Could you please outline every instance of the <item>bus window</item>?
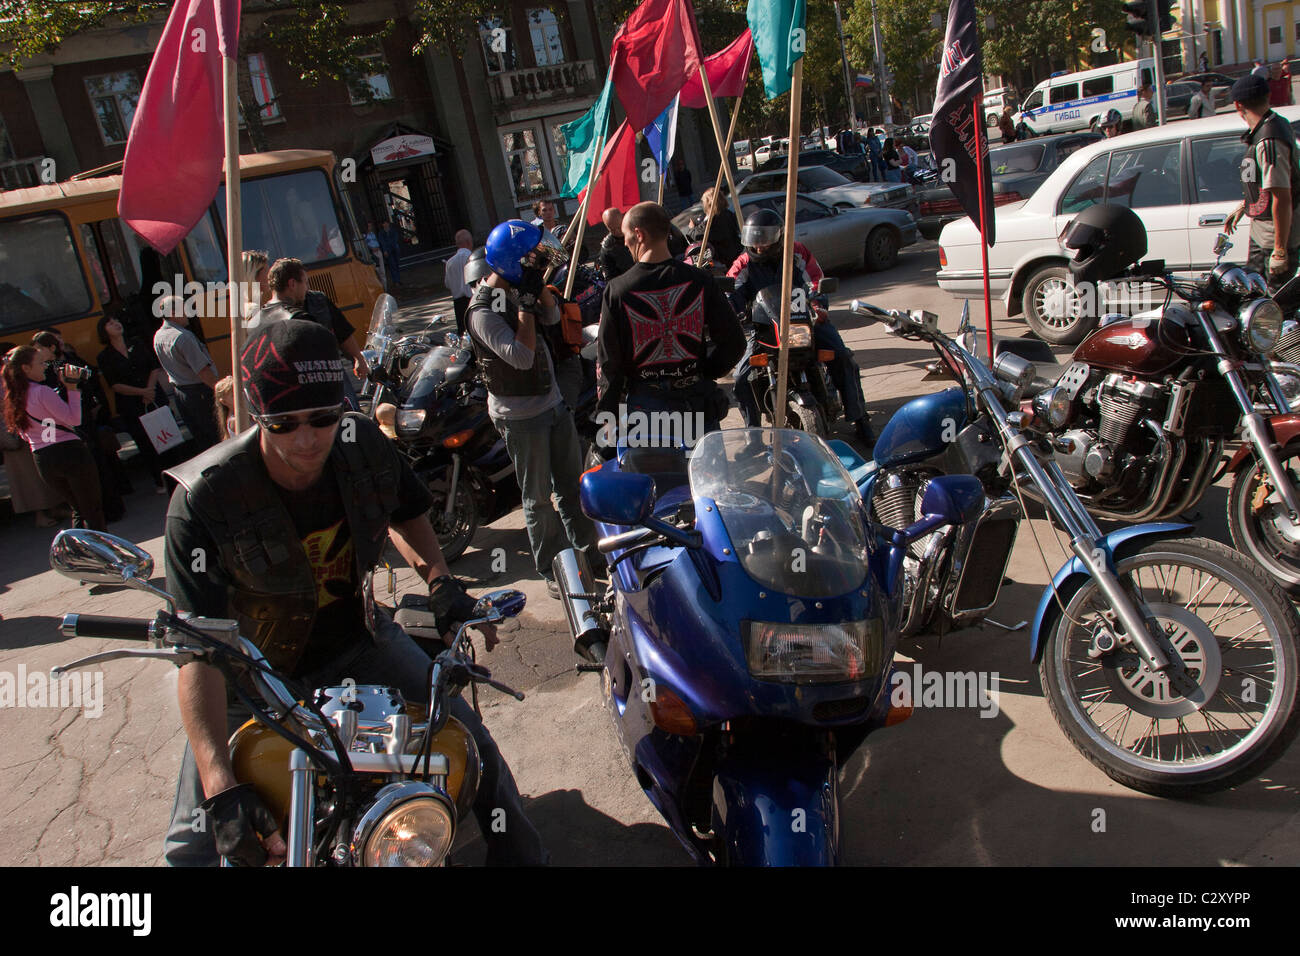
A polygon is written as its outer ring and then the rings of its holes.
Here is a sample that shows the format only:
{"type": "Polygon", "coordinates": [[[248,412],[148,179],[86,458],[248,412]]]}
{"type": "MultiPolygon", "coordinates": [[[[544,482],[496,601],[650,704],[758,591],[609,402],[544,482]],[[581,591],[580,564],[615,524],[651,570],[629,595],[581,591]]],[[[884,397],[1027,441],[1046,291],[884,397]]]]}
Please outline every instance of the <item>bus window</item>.
{"type": "MultiPolygon", "coordinates": [[[[266,250],[272,262],[281,258],[296,258],[308,266],[348,255],[326,174],[321,170],[313,169],[244,181],[241,187],[242,240],[244,249],[266,250]]],[[[225,227],[225,185],[218,190],[216,206],[225,227]]]]}
{"type": "Polygon", "coordinates": [[[45,214],[0,222],[0,330],[82,314],[90,311],[92,300],[67,219],[60,214],[45,214]]]}
{"type": "Polygon", "coordinates": [[[94,231],[90,224],[83,223],[80,227],[82,241],[90,269],[101,303],[109,301],[111,297],[105,277],[104,266],[104,258],[94,231]]]}
{"type": "Polygon", "coordinates": [[[120,219],[113,218],[97,223],[104,248],[107,253],[118,298],[123,300],[139,291],[140,287],[139,262],[139,253],[144,244],[129,227],[124,228],[120,219]]]}
{"type": "MultiPolygon", "coordinates": [[[[184,243],[191,267],[192,278],[200,283],[223,282],[228,280],[223,244],[216,229],[210,210],[186,237],[184,243]]],[[[224,205],[224,194],[220,198],[224,205]]]]}

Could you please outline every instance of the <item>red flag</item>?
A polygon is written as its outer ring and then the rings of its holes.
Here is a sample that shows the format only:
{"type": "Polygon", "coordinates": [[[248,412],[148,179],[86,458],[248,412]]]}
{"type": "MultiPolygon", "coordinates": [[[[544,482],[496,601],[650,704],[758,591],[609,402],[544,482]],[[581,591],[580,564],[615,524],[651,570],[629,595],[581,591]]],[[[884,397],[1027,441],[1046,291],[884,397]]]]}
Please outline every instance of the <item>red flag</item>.
{"type": "Polygon", "coordinates": [[[125,153],[118,207],[119,216],[155,249],[164,254],[174,249],[196,224],[212,202],[221,180],[224,151],[224,126],[222,58],[237,55],[240,0],[176,0],[149,69],[135,113],[125,153]]]}
{"type": "MultiPolygon", "coordinates": [[[[738,97],[743,92],[748,76],[750,60],[754,47],[751,31],[747,27],[744,32],[722,50],[708,57],[705,64],[712,93],[716,97],[738,97]]],[[[698,72],[687,80],[681,91],[680,105],[692,108],[707,108],[701,77],[698,72]]]]}
{"type": "Polygon", "coordinates": [[[643,0],[616,34],[611,50],[614,84],[632,129],[645,129],[660,115],[682,88],[687,79],[698,72],[701,59],[699,38],[691,0],[643,0]]]}
{"type": "Polygon", "coordinates": [[[606,208],[616,207],[624,211],[641,201],[637,172],[635,131],[626,119],[607,144],[594,176],[595,187],[588,208],[587,219],[588,225],[595,225],[606,208]]]}

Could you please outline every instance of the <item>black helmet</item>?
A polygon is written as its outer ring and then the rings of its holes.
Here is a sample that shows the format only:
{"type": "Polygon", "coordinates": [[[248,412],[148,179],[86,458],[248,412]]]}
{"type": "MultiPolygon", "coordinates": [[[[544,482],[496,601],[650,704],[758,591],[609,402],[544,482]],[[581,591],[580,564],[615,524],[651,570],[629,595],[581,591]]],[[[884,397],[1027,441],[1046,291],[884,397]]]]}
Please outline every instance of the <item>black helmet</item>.
{"type": "Polygon", "coordinates": [[[1122,121],[1122,116],[1119,110],[1112,107],[1104,116],[1099,123],[1100,128],[1115,127],[1119,127],[1122,121]]]}
{"type": "Polygon", "coordinates": [[[741,236],[742,244],[752,257],[764,259],[774,259],[780,256],[779,244],[782,238],[784,220],[772,209],[759,209],[749,214],[745,221],[741,236]],[[755,251],[758,246],[766,247],[765,253],[761,256],[755,251]]]}
{"type": "Polygon", "coordinates": [[[1096,204],[1083,211],[1068,224],[1061,234],[1061,240],[1067,249],[1075,250],[1076,254],[1069,267],[1076,283],[1088,282],[1093,283],[1118,277],[1127,267],[1140,261],[1147,251],[1147,236],[1142,220],[1128,207],[1112,204],[1096,204]]]}
{"type": "Polygon", "coordinates": [[[473,251],[466,261],[463,272],[463,281],[468,286],[474,285],[493,271],[487,265],[485,247],[479,247],[473,251]]]}

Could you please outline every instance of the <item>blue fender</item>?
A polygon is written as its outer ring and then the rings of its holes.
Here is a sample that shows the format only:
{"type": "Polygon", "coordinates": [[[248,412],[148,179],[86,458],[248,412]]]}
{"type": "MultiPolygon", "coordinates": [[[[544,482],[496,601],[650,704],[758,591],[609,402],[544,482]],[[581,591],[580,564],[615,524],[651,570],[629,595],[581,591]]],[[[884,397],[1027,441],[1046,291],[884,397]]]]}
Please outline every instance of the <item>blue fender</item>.
{"type": "Polygon", "coordinates": [[[730,754],[716,769],[713,785],[713,830],[724,843],[729,866],[835,866],[839,858],[839,817],[836,760],[826,753],[807,752],[797,755],[783,749],[779,758],[760,753],[730,754]]]}
{"type": "MultiPolygon", "coordinates": [[[[1046,588],[1039,603],[1031,632],[1031,660],[1037,664],[1042,654],[1045,636],[1051,632],[1062,613],[1062,605],[1067,604],[1091,576],[1078,557],[1074,555],[1053,577],[1052,587],[1046,588]]],[[[1193,525],[1178,523],[1154,523],[1121,528],[1110,533],[1103,538],[1101,546],[1107,557],[1107,562],[1113,572],[1117,562],[1137,550],[1149,540],[1186,536],[1194,530],[1193,525]]]]}

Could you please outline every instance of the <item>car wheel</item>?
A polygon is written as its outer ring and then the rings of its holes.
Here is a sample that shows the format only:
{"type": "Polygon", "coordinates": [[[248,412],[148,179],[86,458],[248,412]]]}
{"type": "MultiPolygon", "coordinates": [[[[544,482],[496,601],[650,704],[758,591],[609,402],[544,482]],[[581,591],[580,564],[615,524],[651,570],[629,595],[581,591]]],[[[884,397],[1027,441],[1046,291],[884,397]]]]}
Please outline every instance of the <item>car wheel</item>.
{"type": "Polygon", "coordinates": [[[878,226],[869,233],[866,242],[864,260],[868,269],[872,271],[882,271],[891,268],[897,263],[899,254],[899,241],[893,230],[886,226],[878,226]]]}
{"type": "Polygon", "coordinates": [[[1047,342],[1059,345],[1073,345],[1082,340],[1096,325],[1096,316],[1084,314],[1083,302],[1071,285],[1067,267],[1059,265],[1042,267],[1030,277],[1022,292],[1022,308],[1027,322],[1036,335],[1047,342]]]}

